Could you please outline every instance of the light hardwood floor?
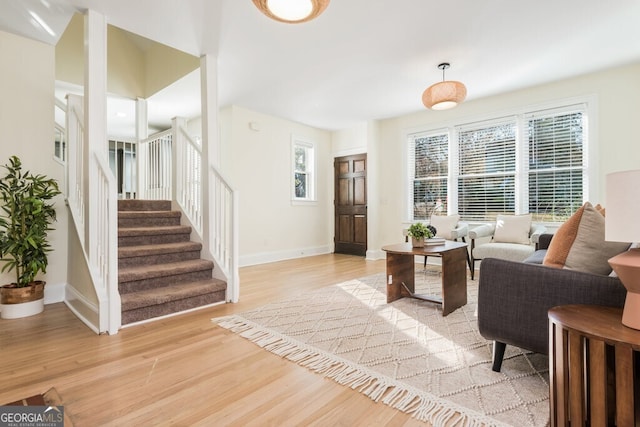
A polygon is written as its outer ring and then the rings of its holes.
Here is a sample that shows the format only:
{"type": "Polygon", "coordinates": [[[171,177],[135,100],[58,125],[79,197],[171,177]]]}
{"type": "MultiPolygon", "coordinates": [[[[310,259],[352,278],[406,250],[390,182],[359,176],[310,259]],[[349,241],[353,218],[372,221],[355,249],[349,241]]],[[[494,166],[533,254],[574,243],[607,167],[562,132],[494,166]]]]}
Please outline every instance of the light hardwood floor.
{"type": "Polygon", "coordinates": [[[98,336],[77,320],[63,303],[47,305],[43,314],[20,320],[0,320],[0,403],[14,401],[56,387],[75,426],[293,426],[304,425],[333,426],[408,426],[421,424],[409,416],[279,357],[212,323],[211,318],[244,311],[285,297],[291,294],[385,271],[385,261],[366,261],[360,257],[332,254],[242,268],[240,272],[241,294],[239,304],[227,304],[124,329],[114,336],[98,336]]]}

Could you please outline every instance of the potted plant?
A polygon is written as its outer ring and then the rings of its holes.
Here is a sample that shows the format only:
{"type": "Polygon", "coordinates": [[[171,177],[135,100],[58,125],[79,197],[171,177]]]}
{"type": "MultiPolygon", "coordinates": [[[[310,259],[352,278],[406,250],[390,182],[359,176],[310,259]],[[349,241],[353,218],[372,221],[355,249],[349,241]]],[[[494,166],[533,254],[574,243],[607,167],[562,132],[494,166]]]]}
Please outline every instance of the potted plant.
{"type": "Polygon", "coordinates": [[[6,174],[0,180],[0,200],[2,204],[0,212],[0,259],[4,264],[0,272],[15,272],[15,282],[0,287],[0,315],[4,318],[16,318],[40,313],[44,306],[44,281],[35,281],[38,273],[46,273],[48,262],[47,254],[52,250],[47,238],[51,223],[56,220],[56,212],[51,200],[61,192],[56,181],[43,175],[33,175],[29,171],[23,172],[21,160],[16,156],[12,156],[4,167],[6,174]]]}
{"type": "Polygon", "coordinates": [[[425,238],[431,238],[435,236],[436,232],[435,227],[418,222],[412,224],[407,231],[407,235],[412,238],[412,247],[424,247],[425,242],[425,238]]]}

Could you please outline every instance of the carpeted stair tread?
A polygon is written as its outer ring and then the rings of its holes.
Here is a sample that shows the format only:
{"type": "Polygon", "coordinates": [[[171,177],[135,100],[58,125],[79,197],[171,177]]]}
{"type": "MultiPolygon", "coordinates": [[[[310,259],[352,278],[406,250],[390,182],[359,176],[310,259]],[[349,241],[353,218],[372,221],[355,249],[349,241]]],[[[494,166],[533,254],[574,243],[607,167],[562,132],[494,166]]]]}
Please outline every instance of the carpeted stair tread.
{"type": "Polygon", "coordinates": [[[144,200],[128,199],[118,200],[118,211],[166,211],[171,210],[171,201],[165,200],[144,200]]]}
{"type": "Polygon", "coordinates": [[[162,217],[172,217],[170,218],[176,217],[181,218],[181,212],[177,211],[171,211],[161,210],[159,211],[118,211],[118,217],[127,218],[143,218],[151,216],[162,217]]]}
{"type": "Polygon", "coordinates": [[[170,226],[175,225],[180,225],[181,212],[177,211],[120,211],[118,214],[118,226],[127,228],[132,227],[170,226]]]}
{"type": "Polygon", "coordinates": [[[226,282],[221,280],[212,278],[212,279],[173,285],[126,294],[121,295],[122,308],[122,312],[148,306],[164,304],[169,302],[226,290],[226,282]]]}
{"type": "Polygon", "coordinates": [[[200,259],[153,265],[147,265],[121,268],[118,272],[118,283],[123,283],[162,277],[176,276],[182,274],[213,269],[214,265],[212,261],[200,259]]]}
{"type": "Polygon", "coordinates": [[[190,226],[180,224],[182,213],[178,210],[172,210],[172,202],[167,200],[118,200],[118,286],[120,294],[123,325],[147,320],[225,301],[227,285],[224,281],[212,278],[214,263],[201,258],[202,243],[190,241],[192,230],[190,226]]]}
{"type": "Polygon", "coordinates": [[[118,250],[118,259],[133,257],[149,256],[194,251],[200,251],[202,247],[201,243],[190,241],[184,242],[169,243],[150,245],[141,245],[120,247],[118,250]]]}
{"type": "Polygon", "coordinates": [[[127,227],[118,229],[118,237],[142,236],[147,235],[155,235],[178,234],[189,234],[191,231],[191,226],[186,226],[181,225],[177,226],[165,226],[143,227],[127,227]]]}

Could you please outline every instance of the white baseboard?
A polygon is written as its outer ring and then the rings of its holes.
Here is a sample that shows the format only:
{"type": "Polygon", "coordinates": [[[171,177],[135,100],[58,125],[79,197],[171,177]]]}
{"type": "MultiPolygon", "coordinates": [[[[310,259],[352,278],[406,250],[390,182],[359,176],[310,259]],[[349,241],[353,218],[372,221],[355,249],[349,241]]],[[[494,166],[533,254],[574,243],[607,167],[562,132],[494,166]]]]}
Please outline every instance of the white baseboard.
{"type": "Polygon", "coordinates": [[[255,254],[240,256],[239,262],[239,266],[242,267],[267,263],[306,257],[331,253],[332,249],[328,246],[320,246],[318,247],[294,249],[277,252],[271,252],[255,254]]]}
{"type": "Polygon", "coordinates": [[[97,334],[100,334],[99,321],[99,309],[96,304],[88,300],[74,288],[67,284],[64,302],[67,306],[83,323],[97,334]]]}
{"type": "Polygon", "coordinates": [[[51,304],[56,303],[63,302],[65,297],[65,291],[66,283],[57,283],[53,284],[48,282],[47,283],[44,288],[44,304],[51,304]]]}
{"type": "Polygon", "coordinates": [[[386,252],[380,249],[376,250],[367,250],[366,253],[366,259],[369,260],[375,260],[386,259],[386,252]]]}

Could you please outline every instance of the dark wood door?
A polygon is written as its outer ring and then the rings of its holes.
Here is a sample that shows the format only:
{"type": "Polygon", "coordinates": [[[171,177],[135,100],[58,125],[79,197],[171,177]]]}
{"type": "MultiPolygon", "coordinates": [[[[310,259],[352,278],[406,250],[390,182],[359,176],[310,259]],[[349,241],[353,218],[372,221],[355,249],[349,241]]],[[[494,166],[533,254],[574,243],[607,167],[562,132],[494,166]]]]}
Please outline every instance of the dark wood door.
{"type": "Polygon", "coordinates": [[[336,253],[366,256],[367,244],[367,202],[366,179],[366,154],[355,155],[336,158],[334,162],[335,186],[335,235],[334,240],[336,253]]]}

